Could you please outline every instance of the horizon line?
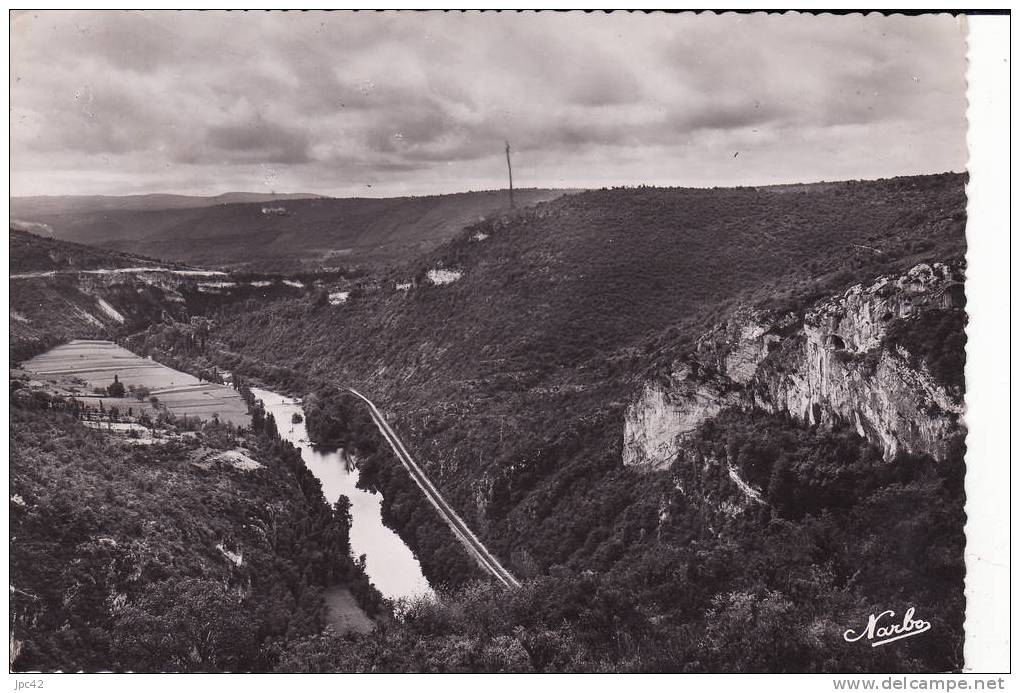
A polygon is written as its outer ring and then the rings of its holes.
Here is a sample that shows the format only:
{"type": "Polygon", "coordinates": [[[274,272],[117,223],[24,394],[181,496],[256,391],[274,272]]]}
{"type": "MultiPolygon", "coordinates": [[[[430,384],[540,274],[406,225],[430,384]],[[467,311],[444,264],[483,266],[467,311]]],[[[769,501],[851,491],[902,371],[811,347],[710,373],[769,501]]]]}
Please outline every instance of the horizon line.
{"type": "MultiPolygon", "coordinates": [[[[404,194],[372,196],[368,195],[339,195],[311,192],[260,192],[248,190],[232,190],[211,194],[204,194],[158,191],[119,194],[109,193],[73,193],[9,195],[9,200],[71,198],[112,198],[119,199],[158,196],[212,199],[229,195],[262,195],[271,197],[306,196],[302,199],[389,199],[435,197],[450,195],[507,192],[507,187],[496,188],[457,190],[435,193],[404,194]]],[[[544,186],[514,187],[515,191],[556,190],[581,192],[586,191],[621,189],[654,188],[667,189],[673,188],[702,190],[721,189],[760,188],[802,185],[812,185],[857,182],[874,182],[892,180],[899,178],[912,178],[956,174],[961,175],[969,172],[965,169],[862,178],[827,179],[785,182],[753,183],[734,185],[671,185],[640,183],[590,186],[544,186]]],[[[227,204],[252,204],[242,202],[227,204]]]]}

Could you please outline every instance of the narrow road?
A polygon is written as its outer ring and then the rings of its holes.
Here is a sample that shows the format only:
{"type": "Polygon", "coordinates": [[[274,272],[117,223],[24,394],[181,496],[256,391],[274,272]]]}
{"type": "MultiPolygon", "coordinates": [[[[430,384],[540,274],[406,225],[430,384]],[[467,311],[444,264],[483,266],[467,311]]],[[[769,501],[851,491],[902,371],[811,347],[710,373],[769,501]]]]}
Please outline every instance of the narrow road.
{"type": "Polygon", "coordinates": [[[484,569],[505,586],[510,587],[520,587],[519,581],[499,563],[471,531],[466,524],[445,500],[416,463],[373,402],[352,387],[347,390],[365,402],[368,406],[373,419],[378,428],[412,478],[446,522],[459,540],[484,569]]]}
{"type": "Polygon", "coordinates": [[[165,273],[187,277],[213,277],[228,276],[228,272],[213,270],[182,270],[155,266],[156,267],[137,267],[102,269],[64,269],[14,274],[9,275],[10,280],[45,278],[61,275],[91,274],[98,275],[125,274],[158,273],[165,273]]]}

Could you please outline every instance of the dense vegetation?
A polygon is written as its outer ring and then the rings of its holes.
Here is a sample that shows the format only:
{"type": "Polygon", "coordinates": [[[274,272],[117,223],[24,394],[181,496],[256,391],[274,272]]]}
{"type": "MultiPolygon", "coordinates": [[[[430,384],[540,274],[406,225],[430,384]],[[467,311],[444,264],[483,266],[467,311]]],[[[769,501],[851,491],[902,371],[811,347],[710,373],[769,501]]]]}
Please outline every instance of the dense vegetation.
{"type": "Polygon", "coordinates": [[[12,393],[11,444],[11,558],[13,667],[20,671],[130,670],[135,671],[265,671],[275,667],[284,641],[323,630],[322,589],[338,583],[348,585],[369,613],[381,613],[383,604],[349,551],[350,512],[343,499],[332,509],[323,498],[318,480],[305,468],[297,451],[281,441],[264,419],[254,434],[211,422],[197,433],[180,435],[162,445],[134,446],[86,427],[76,419],[77,409],[63,400],[21,386],[12,393]],[[219,452],[241,448],[264,466],[242,471],[216,459],[219,452]]]}
{"type": "Polygon", "coordinates": [[[101,289],[85,290],[75,275],[16,280],[10,282],[9,346],[11,363],[27,359],[69,339],[82,338],[108,338],[131,331],[142,329],[161,319],[181,319],[187,316],[186,305],[170,299],[161,287],[129,280],[110,282],[101,289]],[[121,309],[122,322],[106,313],[98,302],[99,298],[121,309]]]}
{"type": "MultiPolygon", "coordinates": [[[[170,263],[59,240],[12,229],[10,233],[10,267],[12,275],[26,275],[10,281],[10,345],[12,362],[22,361],[71,338],[114,338],[141,330],[166,320],[180,320],[250,298],[268,300],[306,295],[303,287],[285,283],[282,277],[260,273],[245,273],[232,278],[235,285],[228,291],[207,291],[193,278],[179,275],[131,273],[89,274],[87,271],[132,268],[150,268],[189,269],[170,263]]],[[[338,282],[341,277],[338,271],[296,275],[297,282],[338,282]]]]}
{"type": "Polygon", "coordinates": [[[12,275],[52,272],[72,272],[35,278],[12,279],[9,284],[10,294],[9,341],[12,363],[26,359],[70,338],[105,337],[119,332],[140,330],[164,317],[179,318],[185,315],[184,307],[168,299],[162,288],[139,282],[81,282],[73,271],[80,270],[167,266],[155,260],[57,240],[10,228],[10,271],[12,275]],[[104,311],[97,302],[98,296],[124,307],[121,322],[104,311]]]}
{"type": "Polygon", "coordinates": [[[49,238],[11,228],[9,236],[10,266],[10,274],[71,270],[82,270],[136,267],[166,266],[166,264],[152,259],[49,238]]]}
{"type": "Polygon", "coordinates": [[[847,429],[811,430],[784,417],[728,412],[700,431],[690,453],[675,460],[665,484],[646,480],[638,494],[646,512],[589,525],[592,535],[602,534],[601,548],[591,556],[579,557],[512,592],[479,582],[405,607],[395,622],[357,640],[315,635],[290,644],[279,665],[284,670],[429,671],[948,671],[962,667],[963,617],[963,448],[941,462],[903,454],[892,464],[882,461],[880,452],[847,429]],[[847,645],[841,639],[845,629],[865,623],[870,613],[893,607],[900,613],[911,605],[933,625],[932,634],[889,649],[847,645]],[[729,480],[726,460],[733,456],[754,479],[767,481],[766,506],[753,503],[729,480]]]}
{"type": "Polygon", "coordinates": [[[903,347],[908,353],[914,366],[919,367],[922,363],[937,381],[962,396],[965,384],[966,334],[967,316],[965,310],[961,309],[933,309],[922,312],[910,319],[893,323],[884,341],[889,345],[903,347]]]}

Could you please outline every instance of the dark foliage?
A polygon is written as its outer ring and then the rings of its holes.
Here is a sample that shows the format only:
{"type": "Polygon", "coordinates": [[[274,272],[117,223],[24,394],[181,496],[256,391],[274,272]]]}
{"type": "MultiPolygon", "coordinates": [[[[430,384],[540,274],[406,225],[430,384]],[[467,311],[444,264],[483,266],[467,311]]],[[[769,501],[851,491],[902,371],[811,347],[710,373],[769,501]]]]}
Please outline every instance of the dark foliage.
{"type": "Polygon", "coordinates": [[[963,309],[932,309],[893,324],[884,339],[888,345],[904,347],[910,355],[913,365],[918,368],[922,363],[937,381],[953,391],[962,395],[965,385],[966,333],[967,315],[963,309]]]}
{"type": "Polygon", "coordinates": [[[687,454],[674,462],[670,484],[653,488],[657,510],[645,534],[630,534],[625,518],[589,524],[592,533],[601,533],[600,566],[582,569],[556,568],[512,592],[479,583],[404,607],[396,622],[362,638],[345,640],[328,635],[289,641],[278,667],[286,671],[574,671],[796,672],[947,671],[962,667],[963,617],[963,523],[962,447],[942,462],[905,455],[886,463],[869,443],[846,430],[811,430],[784,417],[728,412],[702,430],[687,454]],[[889,608],[900,614],[911,606],[933,624],[932,634],[889,648],[847,645],[841,633],[866,622],[869,614],[889,608]],[[768,505],[755,505],[730,479],[726,470],[732,454],[749,460],[748,452],[760,463],[759,472],[783,470],[784,484],[772,484],[765,494],[768,505]]]}
{"type": "Polygon", "coordinates": [[[153,446],[131,446],[84,427],[72,417],[66,401],[20,388],[12,399],[11,493],[20,501],[11,505],[12,637],[20,649],[13,668],[20,671],[130,670],[135,671],[261,671],[273,668],[278,652],[274,644],[284,638],[317,633],[323,626],[322,588],[339,583],[348,585],[369,613],[379,613],[383,603],[350,553],[348,507],[331,508],[323,499],[319,482],[304,466],[298,451],[278,439],[265,420],[259,435],[209,423],[197,436],[153,446]],[[256,455],[264,467],[251,471],[234,470],[229,464],[210,462],[218,451],[241,445],[256,455]]]}

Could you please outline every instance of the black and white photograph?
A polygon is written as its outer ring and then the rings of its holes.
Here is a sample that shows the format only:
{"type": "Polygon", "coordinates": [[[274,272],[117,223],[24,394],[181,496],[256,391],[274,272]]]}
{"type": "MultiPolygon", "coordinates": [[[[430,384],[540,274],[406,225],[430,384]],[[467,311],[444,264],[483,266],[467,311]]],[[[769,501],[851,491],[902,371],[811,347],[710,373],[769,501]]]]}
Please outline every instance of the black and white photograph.
{"type": "MultiPolygon", "coordinates": [[[[508,673],[833,674],[938,675],[979,671],[977,602],[994,599],[972,573],[982,536],[967,526],[972,492],[970,319],[968,91],[969,15],[957,13],[14,10],[9,13],[9,666],[15,691],[34,688],[32,673],[508,673]]],[[[991,503],[1004,528],[1010,508],[991,503]]],[[[1008,449],[995,468],[1008,477],[1008,449]]]]}

